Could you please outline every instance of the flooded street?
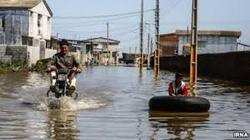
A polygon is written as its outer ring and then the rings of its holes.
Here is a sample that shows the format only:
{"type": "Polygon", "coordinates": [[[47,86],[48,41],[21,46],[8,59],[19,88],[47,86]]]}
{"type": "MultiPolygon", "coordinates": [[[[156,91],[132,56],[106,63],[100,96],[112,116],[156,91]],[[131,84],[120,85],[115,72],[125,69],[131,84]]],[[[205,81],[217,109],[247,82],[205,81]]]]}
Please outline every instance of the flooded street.
{"type": "MultiPolygon", "coordinates": [[[[238,85],[222,81],[202,78],[198,80],[198,95],[209,99],[211,106],[208,114],[166,114],[152,113],[148,111],[148,102],[151,97],[161,95],[167,95],[166,89],[168,84],[174,77],[174,73],[166,71],[162,71],[159,80],[153,79],[153,71],[144,70],[144,74],[141,78],[136,67],[89,67],[80,75],[78,75],[78,85],[79,97],[77,101],[69,104],[66,111],[58,110],[49,110],[46,106],[46,93],[49,83],[49,78],[46,74],[42,75],[35,73],[13,73],[0,75],[0,139],[63,139],[72,140],[76,139],[99,140],[129,140],[140,139],[144,140],[173,139],[229,139],[233,139],[233,132],[240,130],[244,130],[250,133],[250,86],[239,87],[238,85]]],[[[187,82],[187,76],[183,80],[187,82]]]]}

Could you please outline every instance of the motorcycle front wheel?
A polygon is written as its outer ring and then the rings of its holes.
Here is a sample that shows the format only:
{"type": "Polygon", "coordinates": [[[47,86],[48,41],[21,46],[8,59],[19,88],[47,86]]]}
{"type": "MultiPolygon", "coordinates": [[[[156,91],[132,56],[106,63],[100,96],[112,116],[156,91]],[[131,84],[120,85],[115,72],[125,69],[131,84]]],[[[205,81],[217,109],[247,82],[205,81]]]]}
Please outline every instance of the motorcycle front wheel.
{"type": "Polygon", "coordinates": [[[78,94],[79,93],[75,92],[70,96],[75,100],[78,98],[78,94]]]}
{"type": "Polygon", "coordinates": [[[66,94],[67,96],[73,98],[75,101],[78,97],[78,93],[76,92],[73,93],[69,94],[71,93],[66,94]]]}

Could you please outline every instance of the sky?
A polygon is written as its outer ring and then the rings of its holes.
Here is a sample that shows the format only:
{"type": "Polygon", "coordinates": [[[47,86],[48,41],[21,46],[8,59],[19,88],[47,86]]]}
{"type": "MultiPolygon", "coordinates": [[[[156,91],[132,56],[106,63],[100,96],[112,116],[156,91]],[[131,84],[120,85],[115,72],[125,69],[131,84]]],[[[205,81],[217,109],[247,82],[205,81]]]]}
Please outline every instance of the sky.
{"type": "MultiPolygon", "coordinates": [[[[74,39],[82,40],[94,37],[106,37],[107,21],[110,26],[110,38],[121,41],[121,47],[120,51],[125,52],[133,52],[138,51],[139,42],[140,10],[141,0],[47,0],[48,3],[53,12],[52,27],[53,35],[57,35],[61,38],[74,39]]],[[[199,30],[230,30],[241,31],[242,35],[239,41],[250,45],[250,0],[198,0],[199,4],[198,27],[199,30]]],[[[192,0],[160,0],[160,33],[164,34],[174,32],[178,29],[186,29],[191,26],[191,18],[192,0]]],[[[147,46],[147,35],[149,32],[152,36],[155,32],[154,27],[155,16],[154,15],[155,4],[156,0],[144,0],[144,42],[144,46],[147,46]]]]}

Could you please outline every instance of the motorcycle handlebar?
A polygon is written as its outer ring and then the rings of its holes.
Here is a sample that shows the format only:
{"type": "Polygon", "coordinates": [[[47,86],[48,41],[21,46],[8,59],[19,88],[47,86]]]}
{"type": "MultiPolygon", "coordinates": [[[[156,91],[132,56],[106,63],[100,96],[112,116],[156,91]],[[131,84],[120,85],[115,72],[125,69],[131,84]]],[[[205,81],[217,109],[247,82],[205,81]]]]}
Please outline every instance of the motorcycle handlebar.
{"type": "MultiPolygon", "coordinates": [[[[81,73],[81,69],[74,67],[72,68],[67,68],[67,70],[69,73],[73,72],[77,74],[77,73],[81,73]]],[[[52,71],[57,71],[58,73],[59,69],[53,66],[49,68],[45,71],[48,72],[48,73],[52,71]]]]}

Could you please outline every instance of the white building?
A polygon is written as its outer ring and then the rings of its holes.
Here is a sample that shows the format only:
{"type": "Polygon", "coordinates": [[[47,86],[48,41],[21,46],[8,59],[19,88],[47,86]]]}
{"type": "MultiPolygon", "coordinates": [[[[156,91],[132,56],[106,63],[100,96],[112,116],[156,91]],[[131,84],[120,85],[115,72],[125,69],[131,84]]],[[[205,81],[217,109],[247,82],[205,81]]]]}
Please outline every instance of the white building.
{"type": "Polygon", "coordinates": [[[48,46],[51,38],[51,18],[53,14],[51,10],[45,0],[0,0],[0,44],[4,44],[8,46],[18,46],[22,45],[35,46],[45,45],[48,46]]]}
{"type": "Polygon", "coordinates": [[[34,64],[37,60],[47,58],[52,56],[56,52],[55,50],[47,49],[51,47],[51,20],[53,14],[46,1],[44,0],[0,0],[0,47],[2,46],[10,49],[2,49],[2,57],[7,56],[9,59],[12,55],[12,61],[18,61],[27,62],[27,60],[29,64],[34,64]]]}
{"type": "Polygon", "coordinates": [[[118,62],[118,54],[120,46],[120,41],[112,39],[108,39],[103,37],[99,37],[97,38],[92,38],[85,40],[82,41],[83,46],[84,46],[83,50],[82,50],[85,55],[84,60],[86,62],[93,60],[100,64],[117,64],[118,62]]]}
{"type": "MultiPolygon", "coordinates": [[[[238,47],[237,41],[241,35],[241,32],[239,31],[216,31],[208,30],[206,31],[198,31],[198,54],[208,54],[233,52],[237,51],[237,45],[238,47]]],[[[182,30],[177,30],[176,33],[178,36],[179,37],[178,52],[179,55],[185,54],[185,50],[184,46],[191,41],[191,34],[186,31],[182,30]]]]}
{"type": "MultiPolygon", "coordinates": [[[[51,18],[53,15],[53,14],[45,0],[38,0],[36,1],[40,1],[37,5],[30,9],[29,10],[29,32],[28,36],[33,38],[34,39],[33,46],[39,45],[40,44],[35,44],[39,41],[46,41],[46,43],[48,43],[50,41],[51,37],[51,32],[52,28],[51,24],[51,18]]],[[[45,44],[47,45],[45,46],[49,46],[49,44],[45,44]]]]}
{"type": "MultiPolygon", "coordinates": [[[[198,32],[198,54],[222,53],[233,52],[238,51],[238,40],[241,35],[241,31],[226,31],[216,30],[218,31],[212,30],[201,30],[199,31],[198,32]]],[[[190,53],[190,49],[191,35],[190,31],[182,30],[176,30],[176,32],[174,33],[164,34],[160,35],[161,44],[162,56],[167,55],[165,56],[172,55],[177,55],[175,54],[181,55],[185,55],[190,53]]]]}

